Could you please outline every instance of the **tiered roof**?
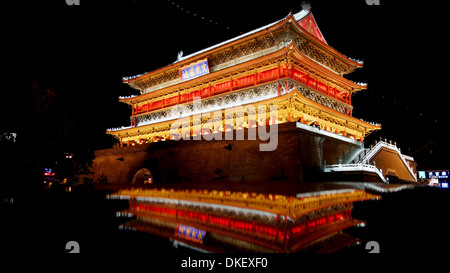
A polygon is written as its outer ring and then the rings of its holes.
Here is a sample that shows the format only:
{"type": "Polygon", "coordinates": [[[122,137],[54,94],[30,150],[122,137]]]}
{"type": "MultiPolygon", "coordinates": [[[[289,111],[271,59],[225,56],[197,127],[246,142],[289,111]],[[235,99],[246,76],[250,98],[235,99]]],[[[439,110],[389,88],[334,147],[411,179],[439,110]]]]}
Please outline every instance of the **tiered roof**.
{"type": "MultiPolygon", "coordinates": [[[[284,122],[296,118],[305,118],[305,122],[320,119],[325,129],[335,133],[348,134],[356,139],[361,139],[371,131],[380,129],[379,125],[370,124],[352,117],[351,95],[360,90],[368,88],[366,84],[352,82],[342,76],[363,66],[363,62],[349,58],[328,45],[308,7],[295,14],[291,13],[279,20],[223,42],[185,56],[179,54],[178,59],[173,63],[149,73],[123,78],[123,82],[140,91],[141,95],[119,98],[119,100],[132,106],[131,126],[112,130],[115,134],[124,133],[119,139],[128,141],[141,135],[149,135],[153,137],[164,134],[173,119],[181,117],[181,112],[175,116],[171,110],[172,106],[193,104],[193,97],[200,97],[206,101],[224,108],[231,107],[232,103],[223,104],[223,98],[235,101],[238,97],[232,95],[239,92],[239,105],[246,103],[261,103],[269,99],[273,103],[278,103],[285,109],[280,120],[284,122]],[[288,99],[281,90],[299,98],[297,102],[289,97],[289,114],[283,100],[288,99]],[[248,90],[256,91],[261,93],[255,98],[246,101],[248,90]],[[274,92],[263,95],[261,91],[268,88],[274,92]],[[141,131],[148,125],[147,131],[141,131]]],[[[188,107],[183,115],[192,115],[188,107]]],[[[212,111],[208,107],[203,111],[212,111]]]]}
{"type": "MultiPolygon", "coordinates": [[[[314,52],[310,49],[305,49],[311,54],[304,54],[308,58],[325,67],[330,71],[338,75],[348,74],[358,68],[362,67],[363,62],[349,58],[328,45],[321,32],[312,14],[309,9],[304,9],[299,12],[294,14],[290,13],[284,18],[231,39],[185,56],[181,56],[173,63],[154,71],[139,75],[123,78],[123,82],[138,90],[142,93],[147,93],[146,90],[156,78],[161,78],[168,79],[163,87],[167,87],[178,83],[176,75],[181,67],[202,59],[211,57],[211,55],[219,52],[261,37],[269,33],[273,35],[276,31],[287,30],[289,34],[284,36],[284,40],[289,39],[296,39],[310,47],[311,46],[320,51],[320,53],[314,52]],[[331,67],[331,62],[336,62],[338,65],[331,67]],[[322,59],[328,59],[326,63],[322,59]]],[[[290,41],[275,41],[278,43],[286,43],[290,41]]],[[[364,85],[361,85],[361,89],[365,89],[364,85]]],[[[267,54],[273,53],[269,51],[267,54]]]]}

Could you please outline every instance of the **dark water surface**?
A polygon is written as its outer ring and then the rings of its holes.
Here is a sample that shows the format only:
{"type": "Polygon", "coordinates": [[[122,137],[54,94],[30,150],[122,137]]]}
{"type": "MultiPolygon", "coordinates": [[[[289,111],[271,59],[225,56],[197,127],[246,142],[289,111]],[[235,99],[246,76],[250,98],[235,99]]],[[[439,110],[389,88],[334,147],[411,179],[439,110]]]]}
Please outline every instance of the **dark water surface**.
{"type": "MultiPolygon", "coordinates": [[[[174,249],[169,240],[151,235],[137,232],[119,230],[118,225],[127,219],[116,218],[116,212],[128,207],[128,201],[109,200],[104,197],[108,192],[82,189],[70,192],[46,191],[30,194],[15,195],[12,203],[8,198],[3,198],[1,209],[1,224],[0,233],[2,254],[13,256],[28,255],[51,257],[72,255],[65,248],[67,241],[77,241],[80,246],[80,255],[94,257],[116,255],[120,256],[147,255],[152,262],[170,262],[173,257],[183,257],[196,254],[191,250],[183,248],[174,249]]],[[[366,227],[349,229],[345,231],[360,239],[362,244],[339,250],[338,255],[352,255],[357,254],[368,255],[364,245],[369,241],[379,242],[381,255],[397,256],[403,254],[421,257],[447,256],[450,234],[449,214],[450,190],[424,187],[397,192],[382,194],[382,200],[354,203],[353,217],[367,222],[366,227]]],[[[289,262],[296,259],[288,256],[289,262]]]]}
{"type": "Polygon", "coordinates": [[[346,231],[362,240],[362,244],[352,250],[358,252],[365,252],[365,243],[373,240],[378,242],[380,246],[380,253],[397,255],[402,254],[408,254],[433,257],[440,255],[446,255],[450,253],[446,246],[450,244],[450,191],[447,189],[443,189],[428,187],[413,188],[393,193],[388,193],[382,194],[382,200],[361,202],[354,204],[353,217],[367,222],[367,226],[360,228],[353,228],[346,231]]]}

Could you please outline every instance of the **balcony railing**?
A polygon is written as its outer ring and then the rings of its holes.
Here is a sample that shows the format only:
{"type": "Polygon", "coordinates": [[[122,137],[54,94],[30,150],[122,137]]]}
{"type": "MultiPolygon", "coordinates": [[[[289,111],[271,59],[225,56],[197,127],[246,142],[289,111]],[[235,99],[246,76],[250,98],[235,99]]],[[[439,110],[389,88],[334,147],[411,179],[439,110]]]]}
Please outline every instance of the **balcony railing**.
{"type": "Polygon", "coordinates": [[[325,165],[324,168],[324,172],[333,172],[354,171],[362,171],[371,172],[377,174],[380,179],[385,183],[388,184],[388,181],[384,176],[381,169],[376,168],[376,166],[367,164],[359,163],[355,164],[345,164],[325,165]]]}

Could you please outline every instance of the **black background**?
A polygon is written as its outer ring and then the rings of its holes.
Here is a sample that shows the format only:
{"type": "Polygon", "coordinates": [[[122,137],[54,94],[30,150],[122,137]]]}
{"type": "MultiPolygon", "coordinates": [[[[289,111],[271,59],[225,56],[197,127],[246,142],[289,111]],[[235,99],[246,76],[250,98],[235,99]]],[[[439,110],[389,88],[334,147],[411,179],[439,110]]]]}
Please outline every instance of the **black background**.
{"type": "MultiPolygon", "coordinates": [[[[44,151],[56,147],[62,151],[77,152],[111,147],[113,140],[104,133],[108,127],[128,126],[130,111],[127,105],[118,102],[118,97],[139,93],[122,83],[122,78],[158,69],[175,61],[180,50],[186,55],[283,18],[291,11],[296,13],[301,9],[300,1],[171,1],[163,0],[141,1],[80,1],[80,6],[68,6],[64,0],[49,1],[17,1],[13,3],[1,3],[2,53],[0,128],[5,131],[20,132],[37,139],[32,145],[41,145],[44,151]],[[49,88],[54,94],[52,115],[35,118],[29,108],[36,105],[30,86],[36,81],[41,89],[49,88]],[[46,142],[46,134],[57,135],[54,146],[46,142]]],[[[396,141],[405,153],[412,152],[430,141],[438,144],[444,155],[444,165],[448,166],[448,106],[446,16],[446,2],[380,0],[380,6],[368,6],[364,0],[342,1],[317,1],[311,1],[313,14],[328,44],[347,56],[365,61],[364,67],[344,77],[355,81],[368,83],[368,89],[357,93],[352,99],[355,117],[382,124],[382,130],[369,135],[367,142],[381,137],[396,141]]],[[[125,257],[146,255],[149,262],[177,269],[177,260],[194,254],[174,251],[166,242],[150,236],[118,233],[114,212],[127,204],[112,204],[100,193],[80,193],[72,195],[47,193],[37,196],[18,196],[12,208],[4,202],[2,233],[3,249],[13,254],[46,256],[48,260],[65,253],[64,246],[68,240],[78,240],[85,256],[97,257],[118,255],[125,257]],[[38,246],[37,251],[29,251],[28,245],[38,246]]],[[[436,255],[448,253],[439,249],[440,245],[448,245],[448,222],[444,222],[448,203],[448,192],[417,194],[385,195],[384,202],[357,205],[353,217],[368,221],[367,229],[353,232],[364,240],[357,252],[365,254],[364,243],[370,240],[379,240],[382,253],[398,257],[406,253],[410,260],[423,261],[423,257],[432,257],[431,264],[435,263],[436,255]]],[[[304,269],[300,263],[315,263],[315,269],[350,268],[355,265],[383,266],[376,261],[358,256],[333,258],[331,263],[321,262],[321,257],[312,259],[295,256],[276,256],[273,269],[290,267],[304,269]]],[[[136,260],[124,259],[108,260],[105,264],[138,264],[136,260]]],[[[400,263],[404,261],[389,257],[389,262],[400,263]]]]}
{"type": "MultiPolygon", "coordinates": [[[[105,141],[104,132],[106,128],[129,125],[130,108],[117,102],[117,97],[139,93],[121,82],[123,76],[131,76],[158,69],[175,61],[179,51],[189,54],[275,21],[301,9],[300,1],[281,1],[272,2],[231,0],[218,3],[211,1],[170,1],[164,0],[142,1],[81,1],[79,6],[68,6],[63,0],[41,2],[32,1],[9,4],[3,7],[2,28],[3,67],[2,80],[2,104],[1,121],[13,130],[27,121],[22,97],[31,82],[38,80],[41,86],[48,87],[55,92],[58,103],[63,106],[68,119],[73,122],[73,134],[82,135],[82,140],[91,142],[93,147],[104,148],[112,143],[105,141]]],[[[368,89],[357,93],[352,99],[355,117],[382,124],[382,130],[372,134],[367,141],[382,137],[396,141],[405,153],[413,152],[431,140],[447,150],[448,100],[446,78],[448,55],[444,29],[445,7],[440,2],[398,1],[380,1],[380,5],[367,5],[365,0],[347,1],[311,1],[312,12],[328,44],[346,56],[364,61],[364,67],[344,77],[354,81],[368,83],[368,89]]]]}

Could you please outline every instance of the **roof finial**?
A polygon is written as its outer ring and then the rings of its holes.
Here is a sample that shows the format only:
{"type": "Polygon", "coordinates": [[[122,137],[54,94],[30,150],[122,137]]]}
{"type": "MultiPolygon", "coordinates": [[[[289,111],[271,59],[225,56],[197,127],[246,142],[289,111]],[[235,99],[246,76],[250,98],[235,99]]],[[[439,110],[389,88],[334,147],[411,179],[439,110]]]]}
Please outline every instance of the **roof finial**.
{"type": "Polygon", "coordinates": [[[311,10],[311,5],[309,1],[302,1],[301,4],[302,10],[309,11],[311,10]]]}
{"type": "Polygon", "coordinates": [[[180,61],[182,58],[184,53],[182,52],[184,51],[180,51],[179,53],[178,51],[177,57],[177,61],[180,61]]]}

